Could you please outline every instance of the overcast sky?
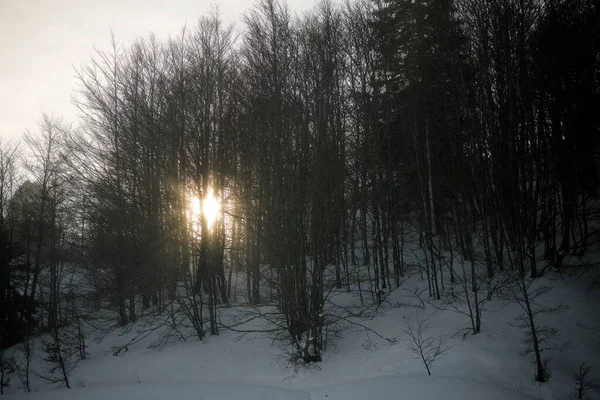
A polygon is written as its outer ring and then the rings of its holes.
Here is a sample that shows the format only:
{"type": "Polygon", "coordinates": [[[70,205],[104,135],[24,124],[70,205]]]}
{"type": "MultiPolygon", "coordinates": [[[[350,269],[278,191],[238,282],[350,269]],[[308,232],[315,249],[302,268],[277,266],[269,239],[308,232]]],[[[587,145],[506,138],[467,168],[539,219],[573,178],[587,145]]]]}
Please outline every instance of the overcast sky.
{"type": "MultiPolygon", "coordinates": [[[[94,46],[100,49],[108,49],[110,44],[110,30],[114,32],[118,43],[127,43],[137,36],[145,36],[152,31],[160,38],[177,34],[184,24],[192,25],[215,4],[219,5],[225,22],[241,26],[240,15],[252,6],[253,0],[29,0],[0,0],[0,139],[19,139],[25,130],[36,130],[43,112],[73,121],[77,112],[70,101],[76,87],[73,65],[78,67],[87,62],[94,51],[94,46]]],[[[314,0],[287,0],[292,12],[302,12],[314,4],[314,0]]]]}

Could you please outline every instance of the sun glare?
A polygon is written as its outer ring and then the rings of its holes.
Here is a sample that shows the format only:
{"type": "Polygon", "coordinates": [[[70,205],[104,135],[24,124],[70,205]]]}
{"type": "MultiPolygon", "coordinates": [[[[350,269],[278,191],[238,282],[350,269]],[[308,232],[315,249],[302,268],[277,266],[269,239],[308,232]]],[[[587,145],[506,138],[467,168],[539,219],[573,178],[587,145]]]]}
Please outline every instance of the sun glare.
{"type": "Polygon", "coordinates": [[[201,217],[205,218],[208,228],[211,229],[215,222],[218,220],[221,207],[220,203],[217,197],[215,197],[213,189],[209,188],[205,197],[202,201],[197,195],[190,193],[188,199],[188,217],[191,223],[195,225],[200,223],[201,217]]]}
{"type": "Polygon", "coordinates": [[[192,222],[199,222],[200,215],[201,211],[201,204],[200,200],[197,196],[193,194],[189,196],[189,218],[190,218],[192,222]]]}
{"type": "Polygon", "coordinates": [[[208,229],[211,229],[214,223],[217,221],[220,210],[220,204],[218,199],[214,195],[213,189],[210,187],[206,196],[203,201],[202,208],[202,213],[207,222],[208,229]]]}

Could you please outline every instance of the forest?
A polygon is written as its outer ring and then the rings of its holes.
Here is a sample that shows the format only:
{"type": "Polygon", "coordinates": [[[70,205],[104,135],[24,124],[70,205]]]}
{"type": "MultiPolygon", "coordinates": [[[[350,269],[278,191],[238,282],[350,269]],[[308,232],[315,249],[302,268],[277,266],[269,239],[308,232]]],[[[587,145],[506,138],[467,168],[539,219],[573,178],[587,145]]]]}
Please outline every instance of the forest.
{"type": "MultiPolygon", "coordinates": [[[[254,307],[246,320],[261,318],[272,324],[268,331],[293,345],[296,363],[317,363],[327,356],[328,330],[349,316],[332,311],[331,292],[357,292],[365,309],[380,306],[416,265],[427,285],[422,296],[446,305],[450,294],[456,298],[474,336],[483,330],[484,303],[496,295],[512,299],[523,308],[538,381],[548,380],[541,350],[553,332],[539,325],[531,303],[543,292],[534,282],[547,272],[573,268],[564,260],[583,256],[600,242],[598,194],[600,181],[600,1],[589,0],[319,0],[308,13],[294,15],[283,0],[255,0],[237,25],[226,25],[216,10],[168,38],[141,37],[128,44],[107,36],[107,49],[98,49],[87,64],[76,68],[78,118],[74,122],[43,113],[38,128],[26,133],[22,142],[0,141],[0,346],[3,350],[45,333],[47,353],[63,372],[58,380],[68,380],[66,358],[86,358],[82,325],[102,323],[106,326],[126,326],[150,315],[165,317],[171,336],[188,327],[199,340],[244,328],[220,320],[220,310],[241,304],[254,307]],[[418,242],[417,256],[406,249],[410,237],[418,242]],[[77,354],[64,354],[68,344],[79,343],[77,354]]],[[[584,266],[600,288],[599,263],[584,266]]],[[[3,376],[10,363],[1,358],[3,376]]]]}

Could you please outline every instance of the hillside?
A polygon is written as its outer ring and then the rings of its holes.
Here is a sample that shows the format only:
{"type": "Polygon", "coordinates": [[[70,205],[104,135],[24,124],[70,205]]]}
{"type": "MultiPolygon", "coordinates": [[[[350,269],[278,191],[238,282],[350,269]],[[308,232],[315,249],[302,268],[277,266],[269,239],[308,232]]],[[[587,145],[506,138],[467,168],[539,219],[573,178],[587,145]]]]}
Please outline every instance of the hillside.
{"type": "MultiPolygon", "coordinates": [[[[275,340],[270,333],[240,333],[223,330],[219,336],[208,337],[202,342],[192,337],[182,341],[171,335],[171,342],[164,344],[162,338],[167,326],[160,328],[163,318],[145,318],[135,324],[114,330],[101,340],[102,333],[87,326],[89,356],[78,364],[71,377],[73,390],[57,389],[34,378],[31,394],[25,394],[17,387],[7,389],[7,398],[40,399],[167,399],[256,399],[361,399],[393,396],[402,399],[502,399],[568,399],[576,393],[572,373],[584,360],[590,365],[600,364],[600,338],[597,331],[583,328],[600,326],[599,293],[587,291],[587,282],[582,278],[552,272],[539,279],[536,284],[552,286],[553,290],[540,299],[538,306],[562,303],[569,307],[559,315],[549,315],[542,322],[560,329],[560,339],[553,343],[556,349],[543,352],[550,375],[549,382],[535,383],[533,355],[522,356],[524,332],[514,323],[519,312],[518,306],[496,298],[487,304],[482,316],[482,330],[478,335],[462,334],[469,323],[465,316],[440,306],[440,301],[424,299],[424,309],[416,294],[427,286],[417,273],[406,279],[368,318],[349,318],[329,344],[322,363],[310,365],[295,365],[290,362],[286,341],[275,340]],[[428,376],[424,366],[407,347],[409,340],[404,330],[408,320],[414,321],[418,315],[431,325],[424,336],[441,336],[450,349],[432,364],[432,376],[428,376]],[[131,342],[137,341],[115,356],[114,350],[131,342]]],[[[219,309],[223,325],[232,325],[236,318],[258,310],[267,313],[269,308],[254,309],[240,306],[219,309]]],[[[359,309],[357,294],[343,291],[331,294],[331,302],[346,309],[359,309]]],[[[244,325],[236,326],[236,330],[267,330],[271,327],[263,318],[244,325]]],[[[31,369],[41,371],[46,367],[38,357],[31,369]]]]}

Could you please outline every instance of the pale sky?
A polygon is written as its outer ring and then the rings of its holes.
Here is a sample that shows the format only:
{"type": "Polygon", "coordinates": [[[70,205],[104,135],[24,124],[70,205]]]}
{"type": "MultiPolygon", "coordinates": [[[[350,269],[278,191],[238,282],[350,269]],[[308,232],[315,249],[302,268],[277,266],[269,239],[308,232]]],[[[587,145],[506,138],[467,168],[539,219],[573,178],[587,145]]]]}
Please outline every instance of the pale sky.
{"type": "MultiPolygon", "coordinates": [[[[153,31],[159,39],[166,39],[169,34],[176,35],[186,23],[190,27],[215,4],[219,5],[225,22],[242,26],[240,15],[255,3],[249,0],[15,0],[0,0],[0,139],[19,139],[27,129],[36,131],[43,112],[72,121],[76,118],[76,110],[70,101],[76,87],[73,65],[79,67],[87,62],[94,51],[94,46],[100,49],[108,49],[110,45],[110,31],[114,32],[117,42],[128,43],[137,36],[146,36],[153,31]]],[[[315,0],[288,0],[291,11],[300,13],[313,5],[315,0]]]]}

